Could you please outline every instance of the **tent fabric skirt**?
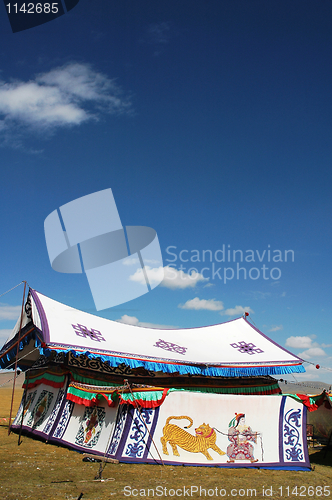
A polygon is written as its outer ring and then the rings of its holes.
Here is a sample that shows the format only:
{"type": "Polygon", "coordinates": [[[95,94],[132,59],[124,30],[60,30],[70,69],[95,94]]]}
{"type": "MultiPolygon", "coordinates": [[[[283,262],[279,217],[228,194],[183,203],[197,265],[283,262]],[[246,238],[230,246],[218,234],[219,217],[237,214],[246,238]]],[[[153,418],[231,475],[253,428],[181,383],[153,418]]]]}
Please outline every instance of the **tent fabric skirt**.
{"type": "Polygon", "coordinates": [[[301,403],[287,396],[273,395],[262,396],[203,393],[184,391],[168,393],[161,405],[154,408],[135,407],[131,404],[117,404],[110,406],[105,398],[98,400],[94,406],[86,406],[67,399],[67,384],[60,388],[42,383],[35,387],[28,387],[12,426],[14,431],[22,428],[25,433],[58,445],[63,445],[83,453],[89,453],[117,459],[121,462],[224,467],[252,467],[293,470],[310,470],[306,436],[306,407],[301,403]]]}

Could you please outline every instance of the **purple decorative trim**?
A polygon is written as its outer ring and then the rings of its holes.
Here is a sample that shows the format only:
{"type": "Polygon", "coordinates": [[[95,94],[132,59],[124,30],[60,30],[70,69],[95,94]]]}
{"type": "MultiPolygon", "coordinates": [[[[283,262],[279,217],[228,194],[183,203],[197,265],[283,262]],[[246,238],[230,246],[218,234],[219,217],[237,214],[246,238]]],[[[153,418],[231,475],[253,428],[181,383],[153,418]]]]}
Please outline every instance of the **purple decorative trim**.
{"type": "MultiPolygon", "coordinates": [[[[255,469],[287,470],[296,470],[300,471],[304,470],[307,471],[311,470],[310,464],[304,463],[302,464],[298,462],[293,466],[289,463],[285,464],[277,462],[270,462],[268,463],[259,461],[254,463],[242,463],[237,462],[233,464],[225,463],[217,462],[219,463],[202,463],[204,462],[196,463],[182,463],[163,459],[163,463],[166,465],[197,467],[233,468],[238,469],[238,468],[255,469]]],[[[149,459],[144,459],[140,460],[121,457],[120,462],[123,463],[138,463],[155,464],[157,460],[149,459]]]]}
{"type": "Polygon", "coordinates": [[[128,434],[130,431],[133,418],[135,412],[135,408],[130,405],[130,407],[126,415],[126,419],[123,427],[122,434],[121,438],[116,451],[115,458],[119,460],[121,459],[127,439],[128,434]]]}
{"type": "Polygon", "coordinates": [[[283,442],[283,430],[284,414],[284,410],[287,396],[282,396],[282,400],[280,405],[279,418],[279,443],[278,441],[279,447],[279,461],[280,463],[284,463],[283,442]]]}
{"type": "Polygon", "coordinates": [[[123,435],[123,431],[127,417],[128,409],[128,405],[118,405],[116,418],[115,420],[115,424],[111,441],[110,445],[107,451],[107,456],[112,457],[116,456],[119,445],[121,441],[123,435]]]}
{"type": "MultiPolygon", "coordinates": [[[[152,441],[152,436],[154,436],[155,429],[157,424],[159,415],[160,407],[155,407],[157,408],[154,408],[153,422],[151,428],[149,432],[149,435],[146,447],[146,450],[144,454],[144,458],[146,459],[149,453],[152,455],[154,452],[157,456],[158,454],[154,444],[152,441]],[[151,446],[152,448],[151,452],[150,452],[151,446]]],[[[158,455],[158,460],[155,460],[155,463],[160,463],[160,460],[158,455]]]]}
{"type": "Polygon", "coordinates": [[[302,439],[304,451],[304,455],[305,463],[309,464],[310,465],[309,453],[307,443],[307,436],[306,432],[307,426],[307,414],[308,410],[306,406],[303,406],[303,410],[302,408],[303,414],[302,434],[302,439]]]}
{"type": "Polygon", "coordinates": [[[301,362],[305,361],[304,360],[295,355],[286,349],[281,346],[277,343],[268,337],[257,328],[250,323],[246,318],[243,318],[246,323],[257,332],[266,339],[271,342],[275,345],[281,349],[285,352],[297,359],[301,362]]]}
{"type": "Polygon", "coordinates": [[[58,425],[59,421],[61,417],[67,400],[66,397],[67,392],[70,381],[70,377],[69,374],[66,378],[65,383],[63,387],[64,392],[64,396],[62,400],[61,405],[58,412],[50,433],[50,435],[54,435],[53,434],[58,425]]]}
{"type": "Polygon", "coordinates": [[[155,418],[155,413],[153,408],[142,408],[140,409],[136,409],[129,434],[129,441],[126,446],[124,457],[143,459],[147,456],[147,452],[146,441],[148,438],[149,433],[148,429],[148,425],[153,423],[153,419],[155,418]]]}
{"type": "Polygon", "coordinates": [[[45,343],[49,343],[50,339],[50,335],[48,323],[45,312],[42,305],[40,300],[36,291],[30,288],[29,290],[34,301],[41,321],[43,340],[45,343]]]}

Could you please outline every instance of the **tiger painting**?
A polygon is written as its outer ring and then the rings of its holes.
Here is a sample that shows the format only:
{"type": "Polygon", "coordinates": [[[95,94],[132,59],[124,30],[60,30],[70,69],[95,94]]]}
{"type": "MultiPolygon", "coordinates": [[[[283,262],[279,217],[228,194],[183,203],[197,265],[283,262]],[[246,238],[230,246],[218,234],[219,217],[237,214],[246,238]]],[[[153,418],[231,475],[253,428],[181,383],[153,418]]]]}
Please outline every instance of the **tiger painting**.
{"type": "Polygon", "coordinates": [[[207,449],[211,448],[220,455],[226,455],[215,443],[216,441],[216,435],[215,430],[211,428],[209,424],[204,423],[195,429],[196,436],[191,434],[182,428],[174,424],[168,423],[173,419],[186,419],[191,423],[184,428],[190,428],[194,422],[189,416],[171,416],[167,418],[166,423],[163,429],[163,435],[160,439],[162,444],[164,454],[168,456],[167,443],[169,442],[172,448],[174,456],[180,456],[177,447],[178,446],[186,451],[194,453],[203,453],[208,460],[213,460],[207,449]]]}

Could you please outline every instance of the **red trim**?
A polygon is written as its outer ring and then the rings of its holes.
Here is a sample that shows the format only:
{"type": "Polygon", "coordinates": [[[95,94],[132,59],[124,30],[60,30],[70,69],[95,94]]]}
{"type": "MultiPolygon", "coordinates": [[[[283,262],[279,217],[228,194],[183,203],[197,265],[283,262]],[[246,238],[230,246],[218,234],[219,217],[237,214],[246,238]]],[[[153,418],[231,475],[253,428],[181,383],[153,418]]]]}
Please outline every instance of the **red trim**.
{"type": "Polygon", "coordinates": [[[323,396],[317,400],[314,404],[310,403],[310,396],[302,394],[296,394],[296,396],[300,398],[303,404],[307,407],[309,412],[310,412],[314,411],[318,409],[318,407],[322,405],[324,401],[324,396],[323,396]]]}
{"type": "MultiPolygon", "coordinates": [[[[42,378],[30,383],[28,383],[28,389],[34,388],[35,387],[42,383],[49,386],[56,388],[60,388],[64,386],[65,381],[57,382],[50,380],[46,378],[42,378]]],[[[24,382],[22,386],[25,390],[26,386],[26,383],[24,382]]]]}
{"type": "MultiPolygon", "coordinates": [[[[69,393],[67,393],[66,398],[71,401],[75,403],[89,407],[92,407],[97,405],[99,401],[97,401],[101,398],[95,397],[90,400],[79,397],[69,393]]],[[[108,400],[108,398],[103,394],[99,393],[98,395],[103,396],[106,400],[108,404],[109,407],[113,407],[117,404],[112,400],[108,400]]]]}
{"type": "Polygon", "coordinates": [[[135,409],[138,405],[144,408],[154,408],[158,407],[162,404],[165,399],[166,396],[169,389],[168,388],[164,388],[162,398],[156,401],[144,401],[140,399],[134,399],[134,401],[126,400],[124,400],[121,396],[121,394],[118,394],[119,398],[119,403],[122,404],[129,404],[135,407],[135,409]]]}

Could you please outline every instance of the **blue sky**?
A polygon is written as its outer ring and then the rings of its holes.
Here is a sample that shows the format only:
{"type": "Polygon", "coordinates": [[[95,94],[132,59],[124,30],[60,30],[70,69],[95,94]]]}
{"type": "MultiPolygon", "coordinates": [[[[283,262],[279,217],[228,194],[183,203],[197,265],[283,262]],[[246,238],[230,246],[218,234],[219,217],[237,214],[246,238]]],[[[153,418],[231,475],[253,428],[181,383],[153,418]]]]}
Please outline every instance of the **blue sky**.
{"type": "MultiPolygon", "coordinates": [[[[332,4],[328,2],[265,0],[155,2],[139,1],[81,0],[73,10],[55,21],[13,35],[3,6],[0,14],[1,60],[0,72],[1,256],[0,294],[23,280],[45,295],[83,310],[96,313],[86,276],[57,273],[51,269],[45,243],[43,221],[52,211],[73,199],[111,187],[123,225],[145,225],[156,229],[165,263],[175,266],[178,279],[167,279],[150,293],[122,305],[97,313],[107,318],[141,324],[189,327],[219,323],[240,316],[246,308],[257,327],[277,342],[309,361],[304,379],[332,382],[331,297],[331,104],[332,4]],[[254,252],[255,261],[238,263],[247,270],[236,279],[236,262],[217,262],[223,248],[254,252]],[[211,250],[213,260],[202,262],[202,250],[211,250]],[[287,262],[281,262],[287,249],[292,251],[287,262]],[[180,251],[183,258],[194,257],[194,262],[181,262],[180,251]],[[188,277],[189,268],[196,268],[197,274],[188,277]],[[224,268],[228,277],[235,273],[225,284],[224,268]]],[[[22,287],[0,298],[0,334],[3,341],[17,319],[22,287]]]]}

